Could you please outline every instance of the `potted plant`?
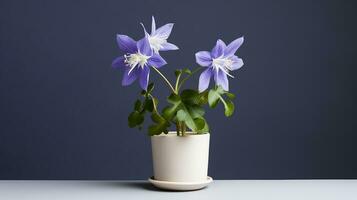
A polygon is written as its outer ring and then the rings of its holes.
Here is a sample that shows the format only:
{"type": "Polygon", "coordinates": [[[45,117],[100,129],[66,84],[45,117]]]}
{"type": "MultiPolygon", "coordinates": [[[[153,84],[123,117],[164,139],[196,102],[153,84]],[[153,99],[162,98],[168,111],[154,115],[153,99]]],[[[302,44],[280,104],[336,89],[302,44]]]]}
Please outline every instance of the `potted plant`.
{"type": "Polygon", "coordinates": [[[148,127],[148,134],[151,138],[154,174],[149,180],[155,185],[162,188],[176,190],[191,190],[203,188],[213,180],[207,176],[209,149],[209,126],[204,117],[206,104],[213,109],[220,102],[225,108],[224,114],[228,117],[232,115],[234,111],[233,99],[235,95],[229,92],[228,76],[233,78],[230,72],[243,67],[243,61],[234,54],[243,42],[243,36],[226,45],[222,40],[218,39],[212,51],[200,51],[195,54],[196,61],[199,66],[193,70],[187,69],[178,69],[174,72],[177,79],[173,84],[159,69],[168,63],[161,56],[159,51],[179,50],[177,46],[167,41],[173,27],[172,22],[157,29],[154,17],[152,17],[151,34],[147,32],[143,24],[141,24],[144,30],[144,37],[137,41],[126,35],[118,34],[116,39],[122,54],[113,61],[112,67],[124,70],[122,85],[127,87],[137,79],[142,89],[141,98],[135,101],[133,110],[128,117],[128,123],[129,127],[141,129],[146,116],[150,115],[153,124],[148,127]],[[167,98],[168,104],[163,109],[159,109],[159,102],[154,91],[154,83],[149,83],[151,70],[157,73],[167,85],[171,93],[167,98]],[[184,83],[190,78],[203,69],[199,77],[198,89],[183,89],[184,83]],[[212,77],[215,83],[213,87],[209,89],[209,84],[212,77]],[[176,127],[176,131],[169,131],[172,127],[176,127]]]}

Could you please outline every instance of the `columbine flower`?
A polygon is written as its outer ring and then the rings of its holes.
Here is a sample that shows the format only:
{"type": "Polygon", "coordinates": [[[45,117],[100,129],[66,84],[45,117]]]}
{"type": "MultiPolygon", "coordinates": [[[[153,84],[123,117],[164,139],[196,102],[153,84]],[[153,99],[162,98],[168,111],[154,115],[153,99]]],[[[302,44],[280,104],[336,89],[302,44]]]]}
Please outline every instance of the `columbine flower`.
{"type": "Polygon", "coordinates": [[[243,66],[243,61],[234,54],[244,41],[243,36],[231,42],[228,46],[221,40],[217,40],[216,46],[212,50],[211,52],[205,51],[200,51],[195,54],[196,58],[196,62],[203,67],[208,67],[200,76],[199,81],[199,91],[201,92],[207,89],[212,75],[213,74],[216,85],[222,86],[223,89],[227,91],[229,90],[229,85],[228,81],[227,76],[234,77],[230,73],[230,71],[236,70],[243,66]]]}
{"type": "Polygon", "coordinates": [[[151,30],[151,34],[148,34],[143,24],[141,23],[142,27],[143,26],[145,34],[148,38],[151,48],[153,49],[155,53],[158,53],[160,51],[177,50],[178,48],[177,46],[171,43],[167,42],[167,40],[170,35],[174,24],[172,23],[167,24],[157,29],[156,28],[155,18],[152,15],[152,23],[151,30]]]}
{"type": "Polygon", "coordinates": [[[142,89],[146,90],[148,85],[149,80],[150,66],[158,68],[168,63],[158,54],[153,52],[151,48],[147,36],[137,42],[128,36],[124,35],[117,35],[117,41],[119,48],[126,54],[115,59],[112,64],[113,67],[116,68],[122,67],[125,72],[122,81],[122,85],[126,86],[131,84],[139,77],[139,82],[142,89]]]}

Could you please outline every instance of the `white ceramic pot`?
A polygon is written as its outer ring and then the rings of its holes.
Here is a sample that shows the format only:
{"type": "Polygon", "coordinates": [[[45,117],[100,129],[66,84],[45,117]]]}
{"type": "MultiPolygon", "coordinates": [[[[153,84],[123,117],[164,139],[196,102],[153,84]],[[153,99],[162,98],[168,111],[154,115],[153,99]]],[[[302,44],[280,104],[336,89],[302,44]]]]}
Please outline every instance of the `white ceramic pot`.
{"type": "Polygon", "coordinates": [[[183,183],[207,181],[208,162],[209,154],[209,146],[210,134],[193,134],[192,132],[188,132],[186,136],[177,136],[175,132],[170,132],[167,134],[163,134],[151,137],[153,162],[154,180],[183,183]]]}

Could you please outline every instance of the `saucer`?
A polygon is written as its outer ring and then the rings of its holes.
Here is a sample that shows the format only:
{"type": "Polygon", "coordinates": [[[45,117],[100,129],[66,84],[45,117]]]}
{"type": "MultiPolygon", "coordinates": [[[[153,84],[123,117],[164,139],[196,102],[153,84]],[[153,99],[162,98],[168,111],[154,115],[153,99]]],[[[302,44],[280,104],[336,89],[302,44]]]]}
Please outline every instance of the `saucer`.
{"type": "Polygon", "coordinates": [[[151,177],[147,180],[155,186],[161,189],[170,190],[183,191],[196,190],[201,189],[205,187],[213,181],[213,180],[211,177],[207,176],[207,179],[202,181],[194,182],[175,182],[165,181],[155,180],[154,177],[151,177]]]}

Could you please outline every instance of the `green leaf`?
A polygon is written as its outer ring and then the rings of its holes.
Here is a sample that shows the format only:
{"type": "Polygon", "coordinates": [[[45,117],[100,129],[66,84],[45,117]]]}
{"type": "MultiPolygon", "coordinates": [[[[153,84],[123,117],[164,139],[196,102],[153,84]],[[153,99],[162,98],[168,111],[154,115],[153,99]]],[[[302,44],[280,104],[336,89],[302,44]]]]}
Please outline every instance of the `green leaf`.
{"type": "Polygon", "coordinates": [[[217,106],[218,101],[220,101],[223,103],[225,110],[225,115],[228,117],[232,115],[234,111],[234,105],[232,101],[230,100],[225,100],[223,97],[224,93],[228,98],[232,99],[234,98],[234,94],[224,91],[222,87],[220,86],[210,90],[208,94],[208,102],[210,107],[213,108],[217,106]]]}
{"type": "Polygon", "coordinates": [[[167,129],[169,128],[170,124],[166,119],[161,116],[156,112],[153,112],[151,116],[151,118],[154,123],[153,125],[149,126],[148,131],[149,135],[153,136],[154,135],[158,135],[162,133],[168,134],[168,130],[167,129]]]}
{"type": "Polygon", "coordinates": [[[233,102],[229,100],[224,104],[225,108],[225,114],[227,117],[231,116],[234,112],[235,107],[234,106],[233,102]]]}
{"type": "Polygon", "coordinates": [[[191,129],[192,130],[196,130],[194,131],[198,130],[198,129],[197,125],[195,121],[186,110],[180,109],[177,113],[176,118],[177,116],[177,120],[185,123],[187,127],[191,129]]]}
{"type": "Polygon", "coordinates": [[[209,128],[208,124],[204,118],[200,118],[203,119],[205,124],[204,123],[204,127],[200,130],[196,132],[200,133],[208,133],[209,132],[209,128]]]}
{"type": "Polygon", "coordinates": [[[146,96],[144,97],[148,97],[151,92],[153,91],[154,87],[154,83],[150,83],[147,88],[147,90],[143,90],[141,91],[141,95],[146,96]]]}
{"type": "Polygon", "coordinates": [[[165,121],[163,119],[158,113],[154,112],[153,114],[152,112],[151,118],[153,122],[158,123],[165,121]]]}
{"type": "Polygon", "coordinates": [[[200,99],[200,95],[199,95],[198,91],[190,89],[186,89],[181,92],[181,97],[182,101],[186,104],[194,105],[199,103],[200,99]]]}
{"type": "Polygon", "coordinates": [[[146,96],[144,97],[148,97],[150,93],[154,90],[154,83],[150,83],[147,88],[148,89],[144,90],[141,91],[141,95],[146,96]]]}
{"type": "Polygon", "coordinates": [[[217,104],[220,97],[220,95],[216,90],[212,89],[211,89],[208,94],[208,103],[211,108],[215,108],[217,104]]]}
{"type": "Polygon", "coordinates": [[[147,88],[147,94],[149,94],[153,91],[154,87],[154,83],[150,83],[147,88]]]}
{"type": "Polygon", "coordinates": [[[168,97],[168,101],[171,105],[164,108],[163,112],[163,116],[167,121],[171,121],[176,123],[178,121],[183,122],[190,129],[197,132],[208,131],[208,126],[206,122],[203,117],[205,113],[203,109],[201,104],[202,98],[207,98],[203,95],[202,95],[195,90],[184,90],[180,95],[180,96],[176,94],[172,94],[168,97]]]}
{"type": "Polygon", "coordinates": [[[187,127],[194,131],[198,131],[204,128],[205,124],[205,122],[202,118],[198,117],[194,118],[186,109],[180,109],[177,113],[176,118],[177,116],[177,120],[185,123],[187,127]]]}
{"type": "Polygon", "coordinates": [[[128,123],[129,127],[134,128],[132,127],[137,127],[141,129],[145,118],[145,114],[147,111],[150,112],[157,112],[156,108],[159,101],[150,94],[153,90],[154,88],[154,84],[150,83],[147,88],[147,91],[143,90],[141,93],[144,97],[144,101],[140,101],[139,99],[135,101],[134,106],[134,111],[128,115],[128,123]]]}
{"type": "Polygon", "coordinates": [[[184,67],[183,72],[189,75],[193,74],[192,73],[190,69],[186,68],[185,69],[184,67]]]}
{"type": "Polygon", "coordinates": [[[227,92],[225,94],[228,98],[233,99],[235,98],[235,95],[233,93],[227,92]]]}
{"type": "Polygon", "coordinates": [[[181,91],[181,97],[182,101],[186,104],[193,105],[197,105],[201,106],[206,104],[208,101],[208,93],[207,91],[200,93],[196,90],[188,89],[181,91]]]}
{"type": "Polygon", "coordinates": [[[150,136],[159,135],[162,133],[167,133],[168,131],[166,130],[166,126],[162,126],[161,124],[159,125],[150,125],[148,129],[148,133],[150,136]]]}
{"type": "Polygon", "coordinates": [[[203,117],[205,113],[204,109],[201,107],[196,105],[194,106],[187,106],[187,108],[190,114],[193,118],[196,118],[203,117]]]}
{"type": "Polygon", "coordinates": [[[181,99],[179,95],[172,93],[167,99],[169,103],[174,103],[172,104],[179,102],[181,99]]]}
{"type": "Polygon", "coordinates": [[[198,104],[200,105],[204,105],[208,103],[208,93],[209,93],[207,90],[201,93],[199,93],[199,97],[198,104]]]}
{"type": "Polygon", "coordinates": [[[204,120],[201,118],[195,118],[194,120],[196,127],[196,131],[200,131],[201,130],[205,127],[205,122],[206,124],[205,120],[204,120]]]}
{"type": "Polygon", "coordinates": [[[182,74],[182,70],[181,69],[177,69],[176,71],[175,69],[175,74],[176,78],[180,75],[182,74]]]}
{"type": "Polygon", "coordinates": [[[176,113],[178,110],[181,104],[181,100],[180,96],[177,95],[172,93],[167,99],[169,103],[173,104],[170,106],[165,107],[162,112],[165,119],[169,121],[173,120],[174,116],[175,118],[176,113]]]}
{"type": "Polygon", "coordinates": [[[136,100],[134,106],[134,110],[140,112],[141,108],[142,105],[140,100],[138,100],[140,99],[136,100]]]}
{"type": "Polygon", "coordinates": [[[150,112],[153,112],[154,105],[153,104],[153,100],[150,98],[146,98],[144,102],[144,109],[150,112]]]}
{"type": "Polygon", "coordinates": [[[178,121],[182,121],[181,122],[186,120],[187,115],[186,112],[181,109],[182,110],[177,111],[177,112],[176,116],[178,121]]]}
{"type": "Polygon", "coordinates": [[[139,111],[135,111],[131,113],[128,117],[128,124],[130,128],[131,128],[141,125],[144,121],[144,115],[138,112],[139,111]]]}

